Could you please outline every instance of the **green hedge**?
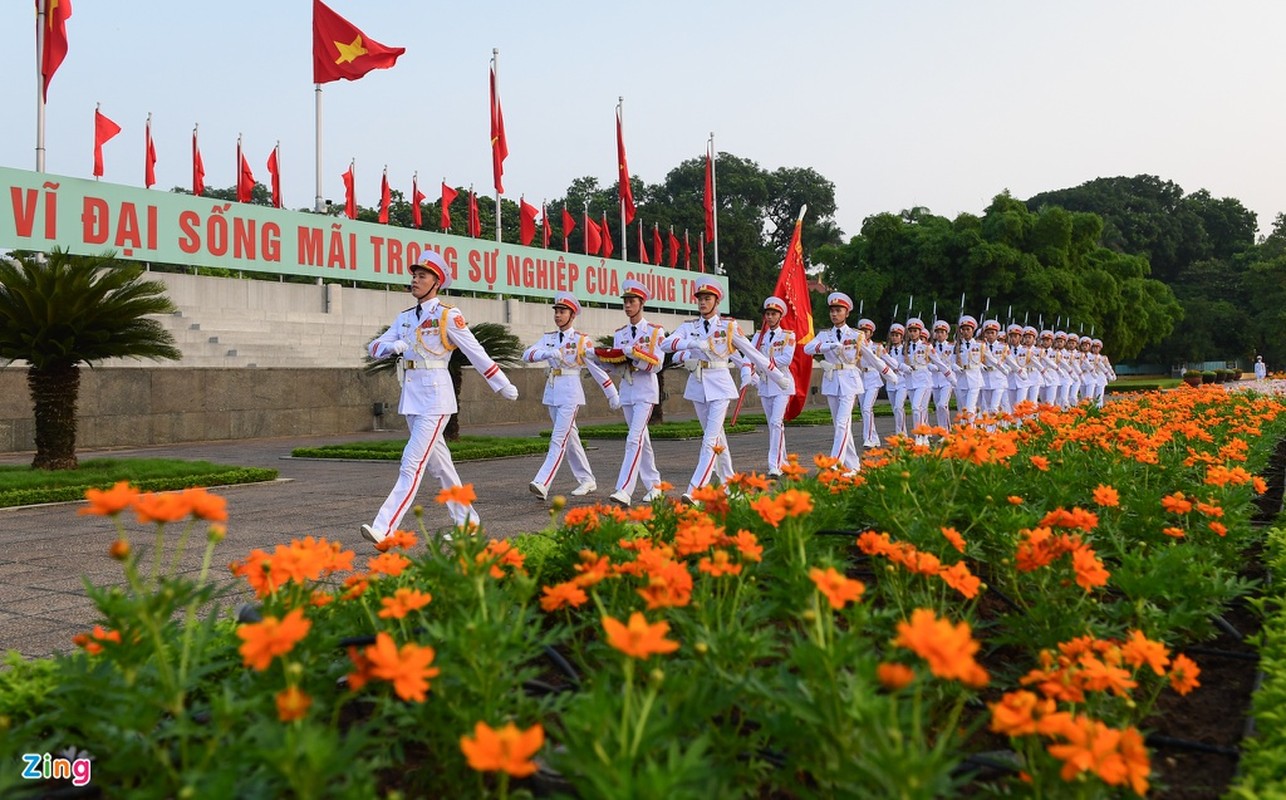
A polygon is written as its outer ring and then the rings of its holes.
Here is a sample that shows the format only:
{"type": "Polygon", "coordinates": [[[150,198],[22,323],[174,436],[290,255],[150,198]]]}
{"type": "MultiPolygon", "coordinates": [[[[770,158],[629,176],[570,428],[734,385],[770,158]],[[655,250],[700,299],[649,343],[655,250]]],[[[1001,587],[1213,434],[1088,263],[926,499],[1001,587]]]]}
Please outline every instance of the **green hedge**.
{"type": "MultiPolygon", "coordinates": [[[[169,491],[197,487],[223,486],[275,480],[279,476],[276,470],[261,468],[242,468],[238,467],[192,475],[165,477],[161,478],[130,480],[131,484],[144,491],[169,491]]],[[[0,507],[6,507],[81,500],[89,488],[107,489],[116,481],[106,482],[92,481],[80,483],[66,483],[54,486],[33,486],[0,490],[0,507]]]]}

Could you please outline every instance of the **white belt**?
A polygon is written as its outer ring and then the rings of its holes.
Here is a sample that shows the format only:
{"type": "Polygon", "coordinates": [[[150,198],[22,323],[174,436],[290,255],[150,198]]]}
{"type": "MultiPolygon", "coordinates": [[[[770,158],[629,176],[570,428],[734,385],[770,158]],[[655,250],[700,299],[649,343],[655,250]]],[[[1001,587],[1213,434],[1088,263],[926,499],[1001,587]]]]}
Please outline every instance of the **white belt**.
{"type": "Polygon", "coordinates": [[[423,370],[428,369],[430,370],[435,369],[446,370],[448,367],[448,362],[444,361],[403,360],[405,369],[410,370],[418,369],[423,370]]]}
{"type": "Polygon", "coordinates": [[[564,367],[560,368],[552,368],[548,370],[548,376],[551,378],[565,376],[574,376],[579,375],[581,371],[581,367],[564,367]]]}
{"type": "Polygon", "coordinates": [[[823,365],[833,370],[854,370],[860,368],[855,364],[839,363],[839,364],[828,362],[823,362],[823,365]]]}
{"type": "Polygon", "coordinates": [[[730,365],[729,360],[713,361],[703,361],[705,360],[699,362],[702,369],[728,369],[730,365]]]}

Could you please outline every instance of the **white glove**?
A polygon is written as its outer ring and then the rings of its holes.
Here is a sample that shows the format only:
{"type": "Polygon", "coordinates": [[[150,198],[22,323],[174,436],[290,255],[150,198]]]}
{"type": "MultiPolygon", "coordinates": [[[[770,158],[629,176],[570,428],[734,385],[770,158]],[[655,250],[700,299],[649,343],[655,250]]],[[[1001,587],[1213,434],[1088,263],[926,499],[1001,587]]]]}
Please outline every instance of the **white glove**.
{"type": "Polygon", "coordinates": [[[772,379],[776,383],[779,388],[784,389],[790,388],[791,384],[791,380],[789,376],[785,374],[782,370],[774,369],[768,371],[768,377],[772,379]]]}
{"type": "Polygon", "coordinates": [[[517,387],[511,383],[502,388],[498,393],[505,399],[513,401],[513,400],[517,400],[519,395],[517,387]]]}
{"type": "Polygon", "coordinates": [[[831,353],[841,349],[842,346],[840,342],[834,341],[829,341],[820,346],[820,350],[824,353],[831,353]]]}
{"type": "Polygon", "coordinates": [[[618,394],[614,394],[608,398],[609,409],[614,411],[621,409],[621,402],[618,394]]]}
{"type": "Polygon", "coordinates": [[[409,348],[408,342],[398,339],[393,341],[391,345],[396,354],[401,355],[409,348]]]}

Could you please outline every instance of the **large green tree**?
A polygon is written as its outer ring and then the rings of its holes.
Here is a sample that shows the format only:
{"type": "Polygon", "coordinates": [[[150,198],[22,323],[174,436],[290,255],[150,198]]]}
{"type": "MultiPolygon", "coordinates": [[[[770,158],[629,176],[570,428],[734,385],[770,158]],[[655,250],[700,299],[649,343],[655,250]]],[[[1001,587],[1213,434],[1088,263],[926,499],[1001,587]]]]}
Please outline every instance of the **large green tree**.
{"type": "Polygon", "coordinates": [[[171,313],[176,309],[166,296],[164,283],[144,280],[142,266],[116,260],[111,252],[97,257],[77,257],[55,249],[47,258],[23,252],[10,259],[0,259],[0,358],[7,364],[20,360],[28,362],[28,386],[33,405],[36,452],[32,466],[41,469],[72,469],[79,466],[75,450],[80,363],[93,364],[111,358],[181,359],[173,337],[150,315],[171,313]]]}

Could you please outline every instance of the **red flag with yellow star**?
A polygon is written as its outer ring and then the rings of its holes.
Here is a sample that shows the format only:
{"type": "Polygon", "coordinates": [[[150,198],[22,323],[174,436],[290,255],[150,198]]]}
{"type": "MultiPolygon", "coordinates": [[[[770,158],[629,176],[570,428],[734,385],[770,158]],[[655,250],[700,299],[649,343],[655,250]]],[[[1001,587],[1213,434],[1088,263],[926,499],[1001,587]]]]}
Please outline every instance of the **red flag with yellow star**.
{"type": "Polygon", "coordinates": [[[385,46],[367,37],[363,32],[318,0],[313,1],[313,37],[314,83],[323,83],[341,79],[357,80],[373,69],[384,69],[392,67],[406,48],[385,46]]]}
{"type": "Polygon", "coordinates": [[[43,9],[45,13],[44,25],[45,29],[37,34],[43,37],[43,44],[41,69],[43,96],[47,100],[48,85],[54,74],[65,58],[68,51],[68,39],[66,29],[66,21],[72,14],[71,0],[37,0],[37,10],[43,9]]]}

